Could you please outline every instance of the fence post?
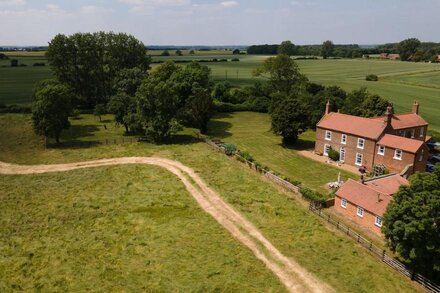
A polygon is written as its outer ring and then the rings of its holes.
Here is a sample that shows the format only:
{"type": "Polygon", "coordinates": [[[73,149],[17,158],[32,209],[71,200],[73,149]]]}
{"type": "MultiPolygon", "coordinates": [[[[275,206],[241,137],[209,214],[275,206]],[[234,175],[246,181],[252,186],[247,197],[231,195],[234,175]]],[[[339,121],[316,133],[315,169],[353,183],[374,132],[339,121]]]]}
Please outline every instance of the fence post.
{"type": "Polygon", "coordinates": [[[337,221],[337,225],[336,226],[338,230],[339,228],[339,221],[337,221]]]}
{"type": "Polygon", "coordinates": [[[416,272],[414,268],[411,275],[411,280],[414,281],[414,279],[416,272]]]}
{"type": "Polygon", "coordinates": [[[330,222],[330,215],[328,215],[328,222],[330,222]]]}
{"type": "Polygon", "coordinates": [[[370,240],[370,244],[369,249],[371,252],[372,248],[372,242],[370,240]]]}
{"type": "Polygon", "coordinates": [[[385,256],[386,252],[387,251],[383,250],[382,255],[382,261],[384,261],[385,256]]]}
{"type": "Polygon", "coordinates": [[[347,230],[347,235],[349,235],[350,227],[348,227],[347,230]]]}
{"type": "Polygon", "coordinates": [[[358,238],[357,241],[359,244],[360,240],[360,234],[358,234],[358,238]]]}

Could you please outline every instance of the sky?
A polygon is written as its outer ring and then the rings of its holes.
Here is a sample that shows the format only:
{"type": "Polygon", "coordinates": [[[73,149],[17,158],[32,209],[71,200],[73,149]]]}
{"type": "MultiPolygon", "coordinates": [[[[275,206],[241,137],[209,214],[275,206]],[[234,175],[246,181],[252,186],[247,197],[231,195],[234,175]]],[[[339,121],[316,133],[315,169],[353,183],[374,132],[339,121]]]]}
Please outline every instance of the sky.
{"type": "Polygon", "coordinates": [[[433,41],[440,42],[440,0],[253,0],[107,0],[0,0],[0,45],[15,45],[20,46],[37,45],[46,45],[57,33],[70,34],[78,32],[109,31],[130,33],[148,45],[244,45],[274,43],[289,40],[296,44],[318,44],[329,39],[338,44],[379,44],[398,41],[411,37],[416,37],[423,41],[433,41]]]}

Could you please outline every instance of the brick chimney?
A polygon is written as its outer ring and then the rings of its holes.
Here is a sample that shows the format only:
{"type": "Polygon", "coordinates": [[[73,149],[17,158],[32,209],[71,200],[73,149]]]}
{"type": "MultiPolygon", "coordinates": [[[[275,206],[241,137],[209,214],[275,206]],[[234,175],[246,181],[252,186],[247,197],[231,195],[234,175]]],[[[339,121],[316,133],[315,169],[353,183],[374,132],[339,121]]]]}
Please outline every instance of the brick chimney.
{"type": "Polygon", "coordinates": [[[416,101],[415,100],[412,106],[412,113],[417,114],[419,114],[419,103],[416,101]]]}
{"type": "Polygon", "coordinates": [[[387,125],[387,127],[390,127],[391,125],[393,114],[393,106],[391,105],[390,104],[387,108],[387,110],[385,114],[385,119],[384,121],[387,125]]]}
{"type": "Polygon", "coordinates": [[[326,106],[325,115],[328,115],[331,111],[331,107],[330,100],[327,100],[326,106]]]}

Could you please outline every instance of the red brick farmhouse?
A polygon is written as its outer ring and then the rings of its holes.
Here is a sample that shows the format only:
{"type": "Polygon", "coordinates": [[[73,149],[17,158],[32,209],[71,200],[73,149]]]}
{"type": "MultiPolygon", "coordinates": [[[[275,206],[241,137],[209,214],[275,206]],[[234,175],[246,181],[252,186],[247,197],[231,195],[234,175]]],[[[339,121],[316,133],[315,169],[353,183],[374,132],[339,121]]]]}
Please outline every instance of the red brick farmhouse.
{"type": "Polygon", "coordinates": [[[327,103],[326,112],[324,116],[317,125],[316,135],[315,152],[327,156],[330,148],[339,152],[341,162],[358,167],[364,166],[370,173],[375,166],[385,166],[390,172],[403,173],[410,175],[418,171],[424,171],[427,163],[429,149],[426,145],[428,124],[419,114],[419,104],[414,102],[411,113],[399,114],[394,114],[391,106],[387,108],[387,113],[381,117],[367,118],[331,112],[329,103],[327,103]]]}

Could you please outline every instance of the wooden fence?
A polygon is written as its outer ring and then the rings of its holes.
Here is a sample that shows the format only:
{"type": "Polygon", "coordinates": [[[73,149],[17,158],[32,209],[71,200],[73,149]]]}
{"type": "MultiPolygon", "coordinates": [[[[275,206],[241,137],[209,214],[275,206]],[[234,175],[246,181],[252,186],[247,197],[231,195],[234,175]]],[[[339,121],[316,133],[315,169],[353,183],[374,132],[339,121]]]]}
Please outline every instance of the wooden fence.
{"type": "Polygon", "coordinates": [[[59,144],[50,143],[49,146],[52,147],[60,148],[73,147],[89,147],[99,145],[115,145],[126,144],[135,143],[141,141],[139,138],[135,137],[120,137],[118,138],[110,138],[97,140],[83,141],[75,140],[67,141],[63,141],[59,144]]]}
{"type": "MultiPolygon", "coordinates": [[[[431,281],[422,275],[410,269],[404,264],[386,253],[386,251],[378,247],[358,233],[333,218],[324,212],[319,204],[313,202],[302,196],[300,188],[268,171],[264,170],[258,170],[253,162],[247,160],[238,154],[234,154],[235,157],[246,164],[251,168],[262,173],[264,177],[265,177],[276,184],[290,191],[295,195],[303,198],[309,201],[309,210],[314,213],[346,234],[377,257],[383,262],[390,267],[419,284],[429,292],[440,293],[440,286],[431,281]]],[[[225,153],[225,149],[220,145],[207,138],[202,138],[202,140],[220,152],[225,153]]]]}
{"type": "Polygon", "coordinates": [[[425,277],[421,275],[413,270],[408,268],[406,265],[392,257],[387,254],[386,251],[380,248],[375,245],[370,241],[348,227],[336,220],[330,217],[330,215],[323,212],[321,208],[317,206],[311,201],[309,205],[309,210],[316,214],[327,222],[333,225],[356,241],[358,243],[367,249],[375,256],[381,259],[381,261],[405,276],[418,283],[422,286],[427,290],[431,292],[440,293],[440,286],[434,283],[425,277]]]}

